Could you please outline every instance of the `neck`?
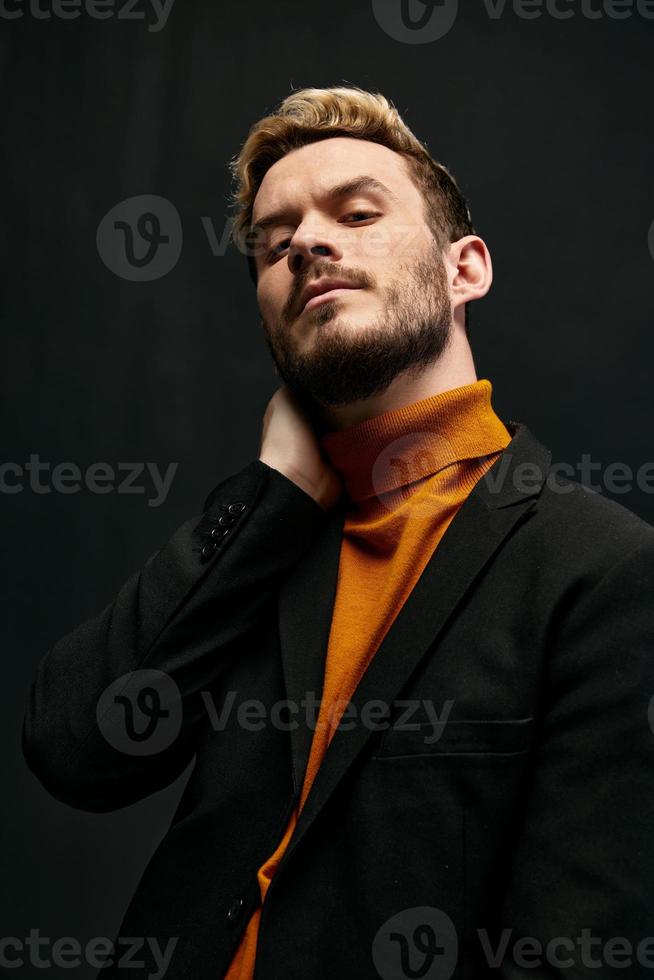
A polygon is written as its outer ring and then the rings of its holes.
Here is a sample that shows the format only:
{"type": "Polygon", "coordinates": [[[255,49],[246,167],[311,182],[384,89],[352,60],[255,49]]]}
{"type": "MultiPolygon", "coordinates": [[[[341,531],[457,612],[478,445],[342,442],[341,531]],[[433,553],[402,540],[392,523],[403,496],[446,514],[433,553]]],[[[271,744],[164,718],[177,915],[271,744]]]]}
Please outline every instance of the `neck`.
{"type": "Polygon", "coordinates": [[[386,412],[412,404],[427,397],[470,384],[478,380],[469,343],[459,329],[454,329],[451,338],[451,342],[437,362],[420,369],[418,374],[409,369],[397,376],[386,389],[365,399],[337,406],[314,403],[311,407],[311,415],[319,431],[324,432],[342,430],[386,412]]]}

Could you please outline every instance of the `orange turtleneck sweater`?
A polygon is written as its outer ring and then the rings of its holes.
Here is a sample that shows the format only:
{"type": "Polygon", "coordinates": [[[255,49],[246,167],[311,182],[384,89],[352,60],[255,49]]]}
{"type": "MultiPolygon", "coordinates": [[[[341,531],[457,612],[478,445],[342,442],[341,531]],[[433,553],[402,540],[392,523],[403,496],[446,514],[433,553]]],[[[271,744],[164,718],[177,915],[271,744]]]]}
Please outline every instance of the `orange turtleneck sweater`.
{"type": "MultiPolygon", "coordinates": [[[[300,799],[275,850],[257,871],[262,901],[292,835],[314,779],[347,704],[368,665],[456,513],[472,489],[512,438],[491,405],[492,384],[485,378],[384,413],[343,430],[327,433],[320,438],[324,453],[343,478],[348,500],[340,552],[336,593],[327,650],[322,697],[300,799]]],[[[252,914],[224,980],[253,980],[261,904],[252,914]]]]}

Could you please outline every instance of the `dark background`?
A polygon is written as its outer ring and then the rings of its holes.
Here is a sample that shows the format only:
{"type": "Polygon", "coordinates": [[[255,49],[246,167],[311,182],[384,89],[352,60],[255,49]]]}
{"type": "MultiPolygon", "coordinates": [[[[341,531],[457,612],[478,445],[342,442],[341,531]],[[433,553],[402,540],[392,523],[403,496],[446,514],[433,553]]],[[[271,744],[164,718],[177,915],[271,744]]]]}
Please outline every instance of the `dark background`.
{"type": "MultiPolygon", "coordinates": [[[[490,18],[482,2],[465,1],[449,34],[429,44],[408,44],[393,39],[377,24],[369,0],[312,5],[284,0],[230,4],[177,0],[163,30],[148,31],[155,18],[140,0],[146,20],[40,19],[25,6],[21,19],[0,18],[0,62],[3,82],[4,256],[0,300],[3,346],[1,459],[23,465],[33,453],[50,466],[71,462],[84,470],[93,462],[178,464],[171,491],[161,506],[147,506],[155,491],[142,475],[143,494],[70,493],[2,492],[3,821],[0,934],[25,939],[32,928],[51,938],[113,936],[141,872],[163,834],[186,779],[126,810],[100,816],[76,811],[51,799],[25,767],[19,731],[36,662],[57,639],[100,609],[182,522],[199,512],[211,487],[258,455],[261,416],[278,383],[265,345],[245,258],[232,247],[213,255],[201,218],[210,218],[220,240],[230,213],[228,160],[239,150],[250,126],[295,88],[352,83],[384,92],[431,153],[451,169],[470,202],[474,223],[492,252],[496,280],[490,295],[471,309],[472,343],[478,377],[492,380],[494,408],[503,419],[523,420],[558,460],[576,465],[584,452],[603,465],[620,460],[635,469],[652,459],[652,272],[648,233],[654,218],[651,75],[654,23],[635,12],[626,19],[577,16],[522,19],[508,5],[502,17],[490,18]],[[100,258],[95,238],[101,218],[118,202],[142,194],[162,195],[174,204],[183,224],[183,251],[171,272],[153,281],[133,282],[114,274],[100,258]]],[[[654,496],[635,488],[613,498],[654,524],[654,496]]],[[[64,975],[88,978],[98,971],[84,965],[64,975]]],[[[43,971],[26,965],[15,976],[43,976],[43,971]]]]}

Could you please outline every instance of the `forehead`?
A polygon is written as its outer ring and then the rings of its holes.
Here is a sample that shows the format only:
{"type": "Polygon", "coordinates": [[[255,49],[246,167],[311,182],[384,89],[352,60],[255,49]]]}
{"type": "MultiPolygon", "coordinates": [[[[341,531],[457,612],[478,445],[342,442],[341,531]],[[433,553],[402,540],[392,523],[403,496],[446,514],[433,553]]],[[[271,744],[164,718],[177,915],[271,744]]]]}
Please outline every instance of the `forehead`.
{"type": "Polygon", "coordinates": [[[255,225],[263,213],[271,208],[319,199],[331,186],[362,174],[371,176],[381,181],[401,200],[416,207],[421,207],[422,198],[408,174],[404,158],[389,148],[374,142],[347,137],[333,137],[294,149],[270,167],[266,173],[255,197],[252,220],[255,225]]]}

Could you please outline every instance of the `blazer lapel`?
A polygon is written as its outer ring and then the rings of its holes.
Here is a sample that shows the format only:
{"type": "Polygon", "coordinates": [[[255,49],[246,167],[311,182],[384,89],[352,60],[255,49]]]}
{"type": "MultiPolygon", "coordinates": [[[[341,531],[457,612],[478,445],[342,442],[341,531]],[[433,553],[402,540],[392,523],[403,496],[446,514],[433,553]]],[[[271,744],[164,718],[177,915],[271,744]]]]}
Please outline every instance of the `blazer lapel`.
{"type": "MultiPolygon", "coordinates": [[[[376,652],[351,699],[354,720],[360,717],[362,706],[370,700],[380,700],[390,707],[411,675],[474,580],[517,523],[533,508],[548,472],[552,454],[539,443],[522,422],[506,422],[513,439],[463,503],[376,652]]],[[[279,625],[283,667],[288,699],[299,707],[309,691],[321,698],[328,636],[334,602],[345,508],[342,504],[332,511],[315,545],[284,582],[279,595],[279,625]]],[[[279,868],[287,861],[355,759],[360,754],[373,732],[360,724],[335,731],[279,868]]],[[[305,712],[297,710],[297,726],[291,733],[293,776],[296,797],[303,782],[313,734],[305,712]]]]}
{"type": "Polygon", "coordinates": [[[280,640],[284,678],[288,699],[297,707],[297,727],[291,730],[291,744],[294,792],[299,797],[309,756],[313,732],[306,715],[300,708],[308,692],[319,700],[322,694],[327,647],[335,596],[345,509],[342,505],[329,512],[325,526],[309,552],[294,568],[281,587],[278,603],[280,640]]]}

